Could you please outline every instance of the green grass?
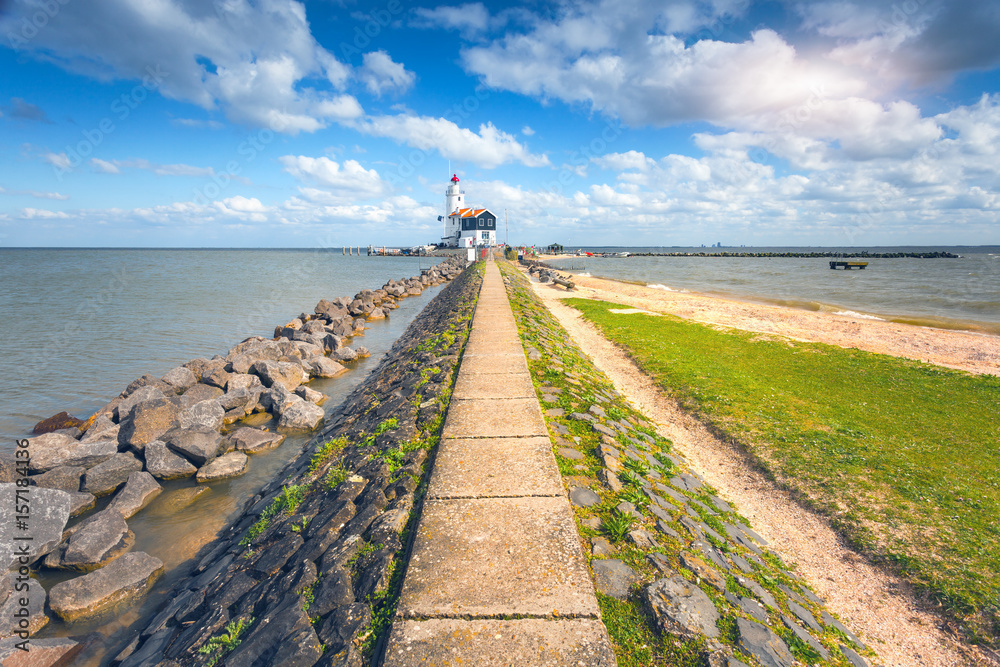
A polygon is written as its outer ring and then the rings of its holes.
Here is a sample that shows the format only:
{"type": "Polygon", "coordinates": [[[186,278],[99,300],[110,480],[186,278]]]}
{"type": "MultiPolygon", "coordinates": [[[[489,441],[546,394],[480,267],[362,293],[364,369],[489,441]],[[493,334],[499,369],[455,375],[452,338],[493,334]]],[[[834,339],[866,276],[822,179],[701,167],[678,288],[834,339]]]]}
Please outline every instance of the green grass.
{"type": "Polygon", "coordinates": [[[347,445],[348,441],[346,437],[341,437],[332,439],[317,448],[311,459],[309,470],[310,473],[314,472],[331,458],[341,453],[347,445]]]}
{"type": "Polygon", "coordinates": [[[624,602],[597,592],[597,596],[603,620],[611,637],[619,667],[646,667],[650,665],[668,665],[680,667],[701,667],[705,664],[702,655],[705,647],[703,640],[689,641],[676,641],[667,634],[662,635],[653,630],[653,624],[642,602],[634,596],[624,602]]]}
{"type": "Polygon", "coordinates": [[[241,618],[227,624],[223,633],[211,638],[202,646],[198,649],[198,653],[210,656],[205,664],[208,667],[212,666],[238,646],[240,642],[240,637],[253,622],[253,618],[246,619],[241,618]]]}
{"type": "Polygon", "coordinates": [[[748,448],[761,463],[831,518],[859,549],[877,561],[888,562],[941,602],[946,610],[962,621],[972,640],[1000,644],[1000,417],[1000,377],[977,376],[889,356],[702,325],[670,316],[617,315],[607,312],[617,304],[575,299],[568,301],[615,342],[625,347],[643,370],[665,390],[715,428],[748,448]]]}
{"type": "Polygon", "coordinates": [[[247,533],[240,541],[240,546],[248,546],[267,529],[273,519],[280,515],[289,516],[294,513],[303,500],[308,484],[285,486],[280,494],[278,494],[261,514],[256,522],[248,529],[247,533]]]}

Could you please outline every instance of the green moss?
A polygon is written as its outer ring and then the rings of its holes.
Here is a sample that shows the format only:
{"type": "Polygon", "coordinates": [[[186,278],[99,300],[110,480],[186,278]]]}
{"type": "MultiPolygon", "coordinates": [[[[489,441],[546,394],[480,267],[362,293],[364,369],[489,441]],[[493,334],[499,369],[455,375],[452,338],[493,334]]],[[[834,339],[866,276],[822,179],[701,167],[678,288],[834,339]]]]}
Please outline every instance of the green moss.
{"type": "Polygon", "coordinates": [[[205,663],[206,667],[211,667],[240,644],[240,637],[252,623],[254,619],[250,618],[240,618],[227,624],[222,634],[212,637],[202,646],[198,649],[198,653],[210,656],[205,663]]]}

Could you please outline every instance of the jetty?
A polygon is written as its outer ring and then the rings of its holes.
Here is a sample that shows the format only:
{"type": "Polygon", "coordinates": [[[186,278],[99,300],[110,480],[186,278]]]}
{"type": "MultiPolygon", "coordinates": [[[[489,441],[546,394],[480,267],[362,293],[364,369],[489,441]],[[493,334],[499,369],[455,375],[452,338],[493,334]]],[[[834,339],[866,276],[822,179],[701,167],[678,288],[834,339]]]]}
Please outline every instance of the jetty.
{"type": "Polygon", "coordinates": [[[498,664],[537,665],[615,665],[614,655],[603,623],[569,501],[564,489],[506,291],[496,263],[489,261],[441,440],[384,664],[393,667],[434,664],[498,664]]]}
{"type": "Polygon", "coordinates": [[[868,266],[868,262],[840,261],[829,261],[830,269],[836,270],[837,269],[851,270],[855,269],[864,270],[868,266]]]}

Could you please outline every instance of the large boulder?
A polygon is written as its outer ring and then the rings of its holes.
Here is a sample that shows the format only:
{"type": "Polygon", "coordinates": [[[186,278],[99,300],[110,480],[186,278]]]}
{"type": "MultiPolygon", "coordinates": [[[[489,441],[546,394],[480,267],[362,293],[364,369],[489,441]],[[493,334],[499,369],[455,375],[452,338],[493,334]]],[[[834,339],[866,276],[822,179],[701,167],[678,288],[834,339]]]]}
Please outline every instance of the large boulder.
{"type": "Polygon", "coordinates": [[[237,450],[223,455],[213,460],[200,469],[196,475],[196,479],[200,484],[238,476],[246,472],[248,461],[247,455],[237,450]]]}
{"type": "Polygon", "coordinates": [[[84,421],[70,415],[64,411],[36,423],[32,430],[32,434],[39,435],[61,430],[66,429],[78,429],[84,425],[84,421]]]}
{"type": "Polygon", "coordinates": [[[674,634],[686,638],[695,638],[702,635],[711,638],[719,637],[717,622],[720,616],[710,597],[696,585],[679,576],[674,576],[655,581],[644,589],[643,597],[661,632],[674,634]]]}
{"type": "Polygon", "coordinates": [[[119,490],[106,509],[118,511],[126,519],[134,515],[146,506],[162,492],[162,487],[156,481],[151,473],[146,471],[135,471],[128,476],[125,486],[119,490]]]}
{"type": "Polygon", "coordinates": [[[52,488],[61,490],[72,493],[79,492],[81,487],[81,478],[87,469],[80,466],[60,466],[42,474],[30,477],[30,481],[36,486],[46,488],[52,488]]]}
{"type": "Polygon", "coordinates": [[[176,393],[182,393],[197,383],[198,379],[190,369],[183,366],[178,366],[162,376],[161,380],[173,387],[176,393]]]}
{"type": "Polygon", "coordinates": [[[338,361],[345,362],[352,361],[358,358],[358,354],[350,347],[345,346],[331,352],[331,357],[338,361]]]}
{"type": "Polygon", "coordinates": [[[101,440],[117,440],[120,426],[113,421],[108,415],[97,415],[87,428],[85,432],[80,439],[80,442],[86,443],[101,440]]]}
{"type": "Polygon", "coordinates": [[[57,546],[62,538],[64,529],[70,514],[70,494],[62,490],[33,487],[19,487],[13,483],[0,484],[0,502],[7,510],[0,519],[0,563],[4,564],[3,571],[14,565],[28,565],[57,546]],[[28,534],[32,537],[31,541],[16,539],[28,534]],[[19,515],[28,514],[28,519],[17,519],[19,515]],[[27,508],[26,512],[19,512],[20,507],[27,508]]]}
{"type": "Polygon", "coordinates": [[[155,478],[163,480],[172,480],[193,476],[197,471],[197,467],[186,458],[171,451],[164,442],[157,440],[145,447],[146,470],[155,478]]]}
{"type": "Polygon", "coordinates": [[[335,320],[348,315],[348,310],[342,305],[323,299],[315,307],[315,313],[322,316],[328,320],[335,320]]]}
{"type": "Polygon", "coordinates": [[[264,389],[263,384],[258,376],[247,373],[232,373],[229,378],[226,388],[227,392],[237,391],[241,389],[252,390],[256,388],[264,389]]]}
{"type": "Polygon", "coordinates": [[[82,443],[64,434],[58,433],[51,433],[28,439],[28,450],[30,454],[29,471],[40,473],[62,466],[75,466],[92,467],[118,453],[118,441],[104,440],[82,443]]]}
{"type": "Polygon", "coordinates": [[[627,598],[632,584],[638,581],[638,576],[633,569],[621,560],[612,559],[608,560],[593,560],[592,565],[596,589],[603,594],[622,600],[627,598]]]}
{"type": "Polygon", "coordinates": [[[128,551],[134,543],[135,535],[128,527],[124,518],[117,510],[105,509],[75,526],[72,533],[64,543],[46,557],[45,564],[49,568],[89,572],[105,565],[128,551]]]}
{"type": "Polygon", "coordinates": [[[265,431],[249,427],[240,427],[230,434],[229,439],[236,450],[245,452],[249,454],[259,453],[265,451],[278,447],[284,440],[286,436],[282,434],[265,431]]]}
{"type": "Polygon", "coordinates": [[[110,494],[127,481],[131,473],[142,470],[144,464],[132,454],[127,452],[116,454],[107,460],[88,470],[84,475],[82,491],[101,497],[110,494]]]}
{"type": "Polygon", "coordinates": [[[181,408],[185,409],[203,401],[216,399],[223,395],[223,390],[217,387],[199,383],[194,385],[181,395],[181,408]]]}
{"type": "Polygon", "coordinates": [[[284,362],[258,361],[253,364],[250,371],[259,376],[265,386],[270,387],[277,383],[290,391],[309,379],[300,365],[284,362]]]}
{"type": "Polygon", "coordinates": [[[156,399],[164,399],[166,396],[163,391],[153,386],[146,385],[136,389],[125,397],[117,406],[116,413],[120,424],[131,412],[136,405],[143,402],[156,399]]]}
{"type": "MultiPolygon", "coordinates": [[[[87,640],[77,641],[66,637],[38,639],[32,637],[29,651],[22,650],[19,645],[23,640],[16,636],[0,640],[0,665],[7,667],[43,667],[75,664],[75,659],[85,651],[90,644],[87,640]]],[[[47,615],[44,620],[49,621],[47,615]]]]}
{"type": "MultiPolygon", "coordinates": [[[[13,573],[0,575],[0,637],[9,637],[22,630],[32,635],[46,625],[49,619],[44,610],[47,593],[35,578],[29,578],[21,585],[27,585],[26,589],[16,590],[18,584],[13,573]],[[26,606],[21,604],[27,602],[26,606]]],[[[15,654],[7,655],[0,649],[0,665],[14,665],[15,654]]],[[[33,639],[30,645],[30,653],[34,656],[35,642],[33,639]]]]}
{"type": "Polygon", "coordinates": [[[737,618],[736,622],[739,635],[739,647],[745,652],[753,656],[765,667],[791,667],[795,663],[795,659],[782,639],[764,625],[742,618],[737,618]]]}
{"type": "Polygon", "coordinates": [[[85,575],[56,584],[49,592],[49,607],[66,622],[72,622],[88,618],[145,592],[151,584],[163,571],[163,561],[143,552],[132,552],[123,555],[104,567],[85,575]]]}
{"type": "Polygon", "coordinates": [[[170,450],[184,457],[199,467],[214,459],[219,453],[222,437],[216,430],[202,426],[191,427],[174,429],[163,435],[163,440],[170,450]]]}
{"type": "Polygon", "coordinates": [[[312,377],[329,378],[333,378],[347,372],[347,368],[343,365],[334,360],[324,356],[313,356],[305,360],[304,366],[312,377]]]}
{"type": "Polygon", "coordinates": [[[259,387],[253,390],[245,388],[234,389],[229,391],[217,400],[218,403],[223,410],[227,412],[238,408],[242,410],[243,414],[249,414],[256,407],[260,395],[263,391],[263,387],[259,387]]]}
{"type": "Polygon", "coordinates": [[[196,403],[178,413],[176,422],[179,428],[185,428],[202,427],[217,430],[222,427],[225,413],[217,398],[196,403]]]}
{"type": "Polygon", "coordinates": [[[181,402],[177,397],[146,400],[134,406],[130,413],[120,423],[120,429],[118,435],[119,444],[141,451],[148,444],[176,425],[180,414],[181,402]]]}
{"type": "Polygon", "coordinates": [[[325,416],[324,410],[315,404],[310,403],[299,397],[293,395],[295,400],[283,406],[278,422],[278,428],[289,430],[312,430],[316,428],[325,416]]]}

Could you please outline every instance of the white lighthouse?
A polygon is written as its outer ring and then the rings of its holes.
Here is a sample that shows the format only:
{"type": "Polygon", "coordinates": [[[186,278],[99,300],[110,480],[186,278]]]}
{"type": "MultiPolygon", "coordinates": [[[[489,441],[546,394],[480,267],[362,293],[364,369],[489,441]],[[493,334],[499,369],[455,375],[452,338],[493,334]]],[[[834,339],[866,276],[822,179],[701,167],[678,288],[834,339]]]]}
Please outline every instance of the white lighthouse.
{"type": "Polygon", "coordinates": [[[444,234],[442,238],[442,244],[447,247],[458,247],[469,248],[483,246],[492,246],[496,244],[496,216],[486,208],[467,208],[464,204],[464,191],[460,190],[458,175],[454,175],[446,191],[445,215],[438,218],[444,221],[444,234]]]}

